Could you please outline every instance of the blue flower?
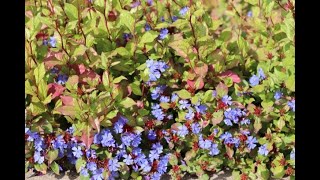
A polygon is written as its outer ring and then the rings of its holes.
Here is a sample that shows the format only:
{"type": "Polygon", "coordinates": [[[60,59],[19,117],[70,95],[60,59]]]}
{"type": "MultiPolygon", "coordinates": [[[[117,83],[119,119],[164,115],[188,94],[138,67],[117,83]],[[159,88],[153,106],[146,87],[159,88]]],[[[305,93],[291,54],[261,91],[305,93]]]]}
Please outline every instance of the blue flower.
{"type": "Polygon", "coordinates": [[[250,11],[247,13],[247,17],[252,17],[252,13],[253,15],[252,11],[250,11]]]}
{"type": "Polygon", "coordinates": [[[151,97],[154,101],[155,100],[161,96],[159,95],[163,93],[163,91],[159,86],[157,87],[153,90],[151,92],[151,97]]]}
{"type": "Polygon", "coordinates": [[[122,157],[124,157],[123,163],[124,161],[126,165],[132,165],[133,164],[133,160],[131,155],[130,154],[128,155],[126,154],[122,157]]]}
{"type": "Polygon", "coordinates": [[[106,131],[101,131],[101,143],[103,147],[115,147],[115,141],[113,136],[109,130],[104,130],[106,131]]]}
{"type": "Polygon", "coordinates": [[[136,134],[133,140],[132,141],[131,145],[134,147],[138,147],[141,142],[142,138],[141,140],[141,134],[136,134]]]}
{"type": "Polygon", "coordinates": [[[189,9],[190,8],[186,6],[182,8],[179,12],[180,15],[183,16],[186,14],[189,9]]]}
{"type": "Polygon", "coordinates": [[[184,125],[178,127],[178,132],[177,133],[180,137],[184,137],[189,133],[188,128],[184,125]]]}
{"type": "Polygon", "coordinates": [[[244,119],[239,123],[242,125],[249,125],[250,124],[250,120],[248,119],[244,119]]]}
{"type": "Polygon", "coordinates": [[[124,133],[123,135],[122,133],[121,139],[122,143],[126,146],[130,146],[130,145],[134,138],[134,134],[130,133],[124,133]]]}
{"type": "Polygon", "coordinates": [[[133,36],[129,33],[123,33],[123,38],[125,41],[129,41],[132,37],[133,36]]]}
{"type": "Polygon", "coordinates": [[[238,148],[240,144],[240,139],[238,138],[232,138],[232,144],[236,145],[234,146],[238,148]]]}
{"type": "Polygon", "coordinates": [[[189,120],[193,119],[194,117],[194,113],[190,107],[188,110],[188,112],[185,116],[186,119],[189,120]]]}
{"type": "Polygon", "coordinates": [[[160,18],[161,23],[162,22],[166,21],[165,20],[163,16],[160,18]]]}
{"type": "Polygon", "coordinates": [[[267,156],[269,152],[267,148],[267,146],[265,143],[264,145],[259,147],[258,153],[262,155],[267,156]]]}
{"type": "Polygon", "coordinates": [[[146,62],[147,67],[149,70],[149,81],[155,81],[160,78],[162,72],[163,72],[168,68],[170,67],[164,62],[162,61],[155,61],[151,59],[148,59],[146,62]]]}
{"type": "Polygon", "coordinates": [[[291,160],[295,160],[295,147],[291,152],[290,154],[290,158],[291,160]]]}
{"type": "Polygon", "coordinates": [[[287,105],[291,108],[294,113],[295,111],[295,99],[292,100],[287,102],[287,105]]]}
{"type": "Polygon", "coordinates": [[[136,1],[132,3],[131,6],[133,8],[134,8],[140,5],[142,3],[140,1],[136,1]]]}
{"type": "Polygon", "coordinates": [[[58,75],[57,79],[57,83],[61,85],[65,84],[67,82],[68,78],[68,76],[66,75],[59,74],[61,75],[58,75]]]}
{"type": "Polygon", "coordinates": [[[86,168],[92,172],[94,172],[97,168],[97,164],[94,162],[89,162],[86,164],[86,168]]]}
{"type": "Polygon", "coordinates": [[[116,158],[118,159],[122,158],[125,154],[126,152],[127,151],[123,149],[119,149],[116,154],[116,158]]]}
{"type": "Polygon", "coordinates": [[[199,134],[201,130],[201,128],[199,124],[200,123],[192,123],[191,126],[192,132],[195,134],[199,134]]]}
{"type": "Polygon", "coordinates": [[[114,131],[118,134],[122,133],[123,131],[123,127],[124,125],[122,123],[118,122],[117,121],[114,125],[114,131]]]}
{"type": "Polygon", "coordinates": [[[172,16],[172,21],[174,22],[179,18],[177,16],[172,16]]]}
{"type": "Polygon", "coordinates": [[[156,135],[156,134],[153,130],[149,130],[148,135],[147,136],[149,140],[155,140],[157,136],[156,135]]]}
{"type": "Polygon", "coordinates": [[[220,135],[220,140],[225,140],[231,138],[232,138],[232,137],[231,133],[227,132],[225,132],[225,133],[220,135]]]}
{"type": "Polygon", "coordinates": [[[228,126],[232,126],[233,125],[230,119],[224,119],[224,123],[228,126]]]}
{"type": "Polygon", "coordinates": [[[44,156],[41,156],[41,155],[40,151],[35,151],[34,156],[34,161],[39,164],[42,164],[44,161],[44,156]]]}
{"type": "Polygon", "coordinates": [[[169,29],[163,28],[160,30],[159,39],[161,39],[162,40],[166,38],[168,34],[169,31],[167,30],[169,29]]]}
{"type": "Polygon", "coordinates": [[[85,177],[88,177],[89,175],[88,170],[84,168],[80,171],[80,174],[85,177]]]}
{"type": "Polygon", "coordinates": [[[43,138],[39,136],[39,137],[34,140],[34,146],[35,150],[40,151],[46,148],[46,144],[44,143],[44,139],[43,138]]]}
{"type": "Polygon", "coordinates": [[[150,172],[151,168],[151,167],[147,159],[143,159],[140,164],[140,166],[142,170],[142,172],[146,173],[150,172]]]}
{"type": "Polygon", "coordinates": [[[86,149],[86,157],[89,158],[97,158],[95,150],[91,149],[86,149]]]}
{"type": "Polygon", "coordinates": [[[60,70],[56,67],[53,67],[51,70],[52,75],[53,74],[57,74],[59,71],[60,70]]]}
{"type": "Polygon", "coordinates": [[[169,159],[167,155],[161,157],[159,162],[158,165],[157,169],[158,173],[162,174],[166,172],[167,168],[167,166],[169,159]]]}
{"type": "Polygon", "coordinates": [[[118,171],[118,170],[120,166],[117,159],[109,159],[108,164],[108,169],[111,171],[118,171]]]}
{"type": "Polygon", "coordinates": [[[207,140],[203,140],[202,135],[202,133],[199,137],[199,142],[198,143],[200,148],[205,149],[209,149],[211,147],[212,143],[211,141],[207,140]]]}
{"type": "Polygon", "coordinates": [[[218,134],[219,130],[220,129],[215,128],[213,131],[214,135],[216,136],[218,134]]]}
{"type": "Polygon", "coordinates": [[[156,104],[158,105],[156,105],[152,107],[153,109],[151,112],[151,113],[157,120],[162,121],[164,119],[165,115],[162,110],[160,106],[161,105],[156,104]]]}
{"type": "Polygon", "coordinates": [[[186,109],[190,107],[191,106],[188,102],[188,100],[180,100],[179,103],[180,104],[179,109],[186,109]]]}
{"type": "Polygon", "coordinates": [[[149,24],[145,24],[145,31],[150,31],[151,30],[151,26],[149,24]]]}
{"type": "Polygon", "coordinates": [[[251,150],[255,148],[256,146],[255,142],[256,144],[258,142],[255,137],[251,136],[250,135],[246,141],[246,143],[249,149],[251,150]]]}
{"type": "Polygon", "coordinates": [[[196,111],[202,114],[205,114],[207,109],[208,108],[204,105],[199,105],[195,106],[196,111]]]}
{"type": "Polygon", "coordinates": [[[228,105],[231,105],[233,103],[231,102],[232,98],[230,96],[226,95],[222,97],[222,102],[228,105]]]}
{"type": "Polygon", "coordinates": [[[276,91],[274,96],[275,100],[279,100],[283,95],[284,94],[280,91],[276,91]]]}
{"type": "Polygon", "coordinates": [[[175,100],[178,99],[178,95],[174,93],[171,95],[171,102],[177,101],[175,100]]]}
{"type": "Polygon", "coordinates": [[[161,174],[156,172],[151,175],[151,180],[160,180],[161,178],[161,174]]]}
{"type": "Polygon", "coordinates": [[[168,103],[170,100],[168,96],[161,96],[160,98],[160,102],[163,103],[168,103]]]}
{"type": "Polygon", "coordinates": [[[158,160],[160,156],[158,152],[155,150],[151,150],[149,155],[149,159],[152,163],[153,160],[158,160]]]}
{"type": "Polygon", "coordinates": [[[251,85],[253,87],[257,85],[258,85],[260,80],[258,76],[254,75],[249,79],[250,86],[251,85]]]}
{"type": "Polygon", "coordinates": [[[215,156],[213,155],[218,155],[220,151],[219,150],[217,147],[218,147],[218,145],[214,143],[212,143],[212,146],[211,144],[209,155],[215,156]]]}
{"type": "Polygon", "coordinates": [[[56,139],[51,142],[52,144],[53,149],[62,149],[67,147],[66,143],[65,145],[65,140],[64,140],[62,135],[60,135],[56,137],[56,139]]]}
{"type": "Polygon", "coordinates": [[[158,142],[159,143],[155,143],[153,144],[151,149],[153,150],[157,150],[155,151],[159,154],[162,153],[163,149],[163,146],[158,142]]]}
{"type": "Polygon", "coordinates": [[[266,77],[261,67],[260,69],[259,67],[258,72],[258,76],[260,80],[262,80],[266,78],[266,77]]]}
{"type": "Polygon", "coordinates": [[[73,154],[76,158],[80,158],[83,154],[83,153],[80,146],[76,147],[74,147],[72,148],[73,152],[73,154]]]}
{"type": "Polygon", "coordinates": [[[93,173],[92,179],[95,180],[103,180],[103,173],[104,169],[102,168],[100,168],[95,171],[93,173]]]}
{"type": "Polygon", "coordinates": [[[32,142],[36,139],[40,138],[39,134],[36,132],[31,132],[30,130],[27,132],[26,133],[28,136],[27,141],[32,142]]]}
{"type": "Polygon", "coordinates": [[[212,95],[213,97],[217,97],[217,91],[215,90],[213,90],[212,95]]]}
{"type": "Polygon", "coordinates": [[[51,47],[55,48],[56,47],[56,43],[57,43],[56,39],[53,35],[52,37],[50,37],[48,42],[51,47]]]}

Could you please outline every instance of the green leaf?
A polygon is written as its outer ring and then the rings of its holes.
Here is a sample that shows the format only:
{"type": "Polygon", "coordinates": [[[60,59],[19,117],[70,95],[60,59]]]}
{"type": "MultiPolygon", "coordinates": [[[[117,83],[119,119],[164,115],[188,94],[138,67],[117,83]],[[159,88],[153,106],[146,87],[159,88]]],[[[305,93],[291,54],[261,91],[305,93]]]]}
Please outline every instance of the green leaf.
{"type": "Polygon", "coordinates": [[[58,149],[54,150],[50,150],[47,155],[48,161],[49,165],[50,164],[58,157],[58,149]]]}
{"type": "Polygon", "coordinates": [[[84,168],[86,164],[86,161],[81,158],[79,158],[76,162],[76,170],[78,174],[83,166],[84,168]]]}
{"type": "Polygon", "coordinates": [[[273,169],[270,170],[273,172],[273,178],[281,178],[285,175],[285,171],[283,166],[278,166],[273,169]]]}
{"type": "Polygon", "coordinates": [[[132,14],[127,11],[123,10],[125,11],[121,11],[120,14],[119,19],[120,17],[120,25],[124,25],[129,29],[132,34],[134,34],[134,26],[135,20],[132,16],[132,14]]]}
{"type": "Polygon", "coordinates": [[[38,102],[34,102],[30,104],[30,108],[33,115],[35,116],[46,111],[46,107],[42,104],[44,103],[38,102]]]}
{"type": "Polygon", "coordinates": [[[52,162],[50,166],[51,169],[55,174],[59,175],[59,166],[56,162],[52,162]]]}
{"type": "Polygon", "coordinates": [[[87,49],[87,47],[81,44],[82,45],[77,46],[74,51],[73,54],[73,56],[83,56],[87,49]]]}
{"type": "Polygon", "coordinates": [[[34,166],[36,170],[43,173],[44,174],[46,174],[47,170],[47,165],[44,163],[40,164],[35,164],[34,166]]]}
{"type": "Polygon", "coordinates": [[[41,63],[41,64],[37,66],[34,70],[34,74],[36,82],[36,84],[39,84],[40,80],[42,80],[44,77],[46,70],[45,72],[45,68],[44,63],[41,63]]]}
{"type": "Polygon", "coordinates": [[[224,111],[220,110],[216,112],[215,112],[212,114],[213,116],[211,120],[213,125],[217,125],[218,124],[222,121],[224,117],[223,112],[224,111]]]}
{"type": "Polygon", "coordinates": [[[293,92],[295,92],[295,80],[294,76],[290,76],[286,81],[285,79],[285,84],[288,89],[293,92]]]}
{"type": "Polygon", "coordinates": [[[176,94],[182,99],[190,99],[191,97],[191,93],[184,89],[183,89],[179,91],[176,91],[176,94]]]}
{"type": "Polygon", "coordinates": [[[77,20],[78,20],[78,9],[73,5],[68,3],[64,3],[64,7],[66,15],[67,15],[70,20],[70,21],[77,20]]]}
{"type": "Polygon", "coordinates": [[[37,87],[31,86],[31,85],[29,80],[26,80],[25,83],[25,93],[33,96],[37,96],[36,92],[35,94],[36,88],[37,87]]]}
{"type": "Polygon", "coordinates": [[[127,108],[131,107],[137,103],[132,99],[130,97],[126,97],[120,104],[124,107],[127,108]]]}
{"type": "Polygon", "coordinates": [[[142,95],[142,92],[140,88],[140,83],[138,81],[134,81],[136,82],[130,84],[130,86],[134,94],[140,96],[142,95]]]}
{"type": "Polygon", "coordinates": [[[156,37],[157,39],[158,33],[154,31],[148,31],[146,32],[142,35],[140,43],[142,44],[147,43],[153,42],[156,37]]]}
{"type": "Polygon", "coordinates": [[[48,88],[47,84],[45,80],[41,79],[38,85],[38,87],[39,99],[43,101],[46,99],[47,95],[48,88]]]}
{"type": "Polygon", "coordinates": [[[259,0],[245,0],[245,2],[247,2],[252,5],[257,5],[259,0]]]}
{"type": "Polygon", "coordinates": [[[113,83],[118,83],[122,81],[123,80],[127,80],[127,78],[123,76],[120,76],[116,78],[113,80],[113,83]]]}

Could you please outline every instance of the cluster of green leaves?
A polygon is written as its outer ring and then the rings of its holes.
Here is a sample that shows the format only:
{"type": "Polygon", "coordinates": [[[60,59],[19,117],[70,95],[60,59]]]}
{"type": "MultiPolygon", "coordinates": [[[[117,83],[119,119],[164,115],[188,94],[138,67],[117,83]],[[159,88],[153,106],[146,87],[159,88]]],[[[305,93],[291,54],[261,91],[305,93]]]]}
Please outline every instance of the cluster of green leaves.
{"type": "MultiPolygon", "coordinates": [[[[146,1],[141,0],[141,4],[136,7],[132,7],[133,0],[45,0],[27,0],[26,6],[25,44],[26,48],[25,69],[25,85],[26,125],[41,134],[60,133],[72,125],[75,129],[75,134],[86,142],[101,128],[111,126],[119,113],[129,119],[128,124],[139,131],[143,131],[147,120],[152,118],[151,113],[150,87],[160,84],[165,84],[181,98],[207,105],[210,116],[203,120],[207,125],[203,135],[209,135],[217,127],[220,135],[225,131],[235,131],[223,124],[223,110],[216,111],[218,99],[228,94],[238,105],[247,108],[254,122],[249,127],[254,133],[260,144],[268,144],[268,149],[274,153],[266,157],[257,154],[257,152],[245,153],[236,149],[227,148],[218,156],[212,157],[200,150],[192,150],[193,142],[198,140],[190,138],[181,139],[180,145],[169,145],[172,152],[183,152],[184,157],[171,158],[170,166],[180,166],[179,175],[172,168],[170,172],[177,178],[186,172],[207,178],[206,172],[219,170],[225,167],[233,168],[235,180],[247,176],[254,179],[282,178],[289,167],[294,169],[294,161],[288,160],[295,141],[295,125],[294,114],[286,103],[294,97],[295,89],[294,1],[260,0],[213,1],[165,0],[154,1],[152,6],[147,5],[146,1]],[[149,59],[162,60],[168,64],[169,68],[158,81],[148,84],[149,72],[145,62],[149,59]],[[258,85],[253,87],[248,84],[249,79],[260,67],[268,77],[258,85]],[[50,72],[53,67],[59,68],[59,74],[66,74],[69,80],[63,85],[57,84],[57,74],[50,72]],[[43,41],[53,37],[57,40],[56,47],[43,45],[43,41]],[[286,97],[278,101],[274,101],[274,93],[280,89],[286,97]],[[164,40],[158,38],[160,31],[165,27],[170,31],[164,40]],[[179,15],[180,8],[190,7],[186,15],[179,15]],[[261,115],[253,115],[257,107],[261,108],[261,115]],[[145,24],[150,24],[151,30],[146,31],[145,24]],[[217,91],[217,99],[212,96],[213,90],[217,91]],[[124,38],[123,34],[130,34],[131,38],[124,38]],[[175,22],[171,20],[173,16],[179,17],[175,22]],[[187,165],[179,163],[183,158],[187,165]],[[224,152],[230,157],[225,159],[224,152]],[[207,168],[202,168],[205,161],[207,168]],[[284,158],[287,163],[281,163],[284,158]],[[238,94],[251,94],[241,96],[238,94]],[[166,21],[161,21],[162,16],[166,21]]],[[[179,112],[175,118],[176,123],[185,123],[185,112],[179,112]]],[[[26,159],[33,157],[31,148],[26,144],[26,159]]],[[[53,170],[57,169],[54,159],[48,158],[53,170]]],[[[169,104],[162,104],[162,108],[169,109],[169,104]]]]}

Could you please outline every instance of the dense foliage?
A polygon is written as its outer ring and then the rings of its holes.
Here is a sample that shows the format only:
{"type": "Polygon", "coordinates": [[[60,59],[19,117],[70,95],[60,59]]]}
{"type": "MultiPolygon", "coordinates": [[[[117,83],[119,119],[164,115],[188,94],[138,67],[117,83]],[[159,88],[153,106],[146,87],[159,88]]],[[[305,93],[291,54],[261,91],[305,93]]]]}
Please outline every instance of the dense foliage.
{"type": "Polygon", "coordinates": [[[169,174],[174,179],[181,179],[186,173],[195,174],[202,179],[210,179],[208,174],[217,172],[227,167],[233,170],[233,179],[269,179],[295,175],[295,50],[294,39],[295,13],[293,0],[205,0],[199,1],[183,0],[27,0],[25,12],[25,40],[26,44],[25,75],[25,104],[26,108],[25,149],[26,172],[32,168],[41,175],[50,170],[57,174],[62,171],[75,169],[80,175],[81,179],[144,179],[157,180],[164,174],[169,174]]]}

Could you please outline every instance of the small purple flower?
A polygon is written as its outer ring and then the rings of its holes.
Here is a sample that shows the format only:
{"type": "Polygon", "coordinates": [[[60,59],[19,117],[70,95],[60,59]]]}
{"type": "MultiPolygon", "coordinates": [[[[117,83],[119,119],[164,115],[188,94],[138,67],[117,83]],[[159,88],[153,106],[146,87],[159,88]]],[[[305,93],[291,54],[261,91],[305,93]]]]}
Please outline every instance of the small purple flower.
{"type": "Polygon", "coordinates": [[[65,84],[67,82],[68,78],[68,76],[66,75],[61,74],[59,75],[58,75],[57,79],[57,83],[61,85],[65,84]]]}
{"type": "Polygon", "coordinates": [[[136,1],[131,4],[131,8],[139,7],[138,6],[142,3],[138,0],[136,1]]]}
{"type": "Polygon", "coordinates": [[[117,122],[114,124],[114,128],[113,128],[116,133],[119,134],[123,132],[123,126],[125,125],[121,124],[123,123],[117,122]]]}
{"type": "Polygon", "coordinates": [[[260,69],[259,67],[258,72],[258,76],[260,80],[262,80],[266,78],[266,77],[261,67],[260,69]]]}
{"type": "Polygon", "coordinates": [[[163,16],[160,18],[161,23],[162,22],[166,21],[165,20],[163,16]]]}
{"type": "Polygon", "coordinates": [[[163,28],[160,30],[159,39],[161,39],[162,40],[166,38],[168,34],[169,31],[167,30],[169,29],[163,28]]]}
{"type": "Polygon", "coordinates": [[[186,109],[190,107],[191,106],[188,102],[188,100],[180,100],[179,103],[180,104],[179,109],[186,109]]]}
{"type": "Polygon", "coordinates": [[[88,177],[89,175],[88,170],[84,168],[80,171],[80,174],[85,177],[88,177]]]}
{"type": "Polygon", "coordinates": [[[184,125],[178,127],[178,132],[177,133],[180,137],[184,137],[189,133],[188,128],[184,125]]]}
{"type": "Polygon", "coordinates": [[[295,160],[295,149],[294,147],[290,154],[290,158],[291,160],[295,160]]]}
{"type": "Polygon", "coordinates": [[[151,175],[151,180],[160,180],[161,178],[161,174],[156,172],[151,175]]]}
{"type": "Polygon", "coordinates": [[[206,114],[207,107],[204,105],[197,105],[199,106],[195,106],[196,111],[202,114],[206,114]]]}
{"type": "Polygon", "coordinates": [[[217,91],[215,90],[213,90],[212,95],[213,97],[217,97],[217,91]]]}
{"type": "Polygon", "coordinates": [[[232,134],[228,132],[224,132],[226,133],[220,135],[220,139],[222,140],[226,140],[227,139],[232,138],[232,134]]]}
{"type": "Polygon", "coordinates": [[[247,13],[247,17],[252,17],[253,14],[252,11],[250,11],[247,13]]]}
{"type": "Polygon", "coordinates": [[[240,139],[238,138],[233,138],[232,140],[232,144],[234,144],[236,148],[238,148],[240,144],[240,139]]]}
{"type": "Polygon", "coordinates": [[[147,4],[148,6],[152,6],[153,2],[153,0],[147,0],[147,4]]]}
{"type": "Polygon", "coordinates": [[[211,144],[213,145],[211,145],[209,154],[213,156],[218,155],[220,151],[219,150],[217,147],[218,147],[218,145],[214,143],[211,144]]]}
{"type": "Polygon", "coordinates": [[[133,140],[132,141],[131,145],[134,147],[138,147],[141,142],[142,138],[141,140],[141,134],[136,134],[133,140]]]}
{"type": "Polygon", "coordinates": [[[251,85],[253,87],[257,85],[258,85],[260,80],[258,76],[254,75],[249,79],[250,86],[251,85]]]}
{"type": "Polygon", "coordinates": [[[230,119],[224,119],[224,123],[228,126],[232,126],[233,125],[230,119]]]}
{"type": "Polygon", "coordinates": [[[159,154],[163,152],[163,146],[158,142],[159,143],[154,143],[152,146],[152,150],[157,150],[155,151],[159,154]]]}
{"type": "Polygon", "coordinates": [[[149,131],[147,136],[149,140],[155,140],[157,136],[156,137],[156,133],[152,130],[149,131]]]}
{"type": "Polygon", "coordinates": [[[56,47],[56,43],[57,43],[56,39],[53,35],[52,37],[50,37],[48,42],[51,47],[55,48],[56,47]]]}
{"type": "Polygon", "coordinates": [[[57,74],[59,71],[60,70],[56,67],[53,67],[51,70],[52,75],[53,74],[57,74]]]}
{"type": "Polygon", "coordinates": [[[199,137],[199,142],[198,143],[200,148],[205,149],[209,149],[211,147],[212,143],[211,141],[207,140],[203,140],[202,135],[202,133],[199,137]]]}
{"type": "Polygon", "coordinates": [[[284,94],[280,91],[276,91],[274,96],[275,100],[279,100],[283,95],[284,94]]]}
{"type": "Polygon", "coordinates": [[[287,105],[291,108],[294,113],[295,111],[295,99],[292,100],[287,102],[287,105]]]}
{"type": "Polygon", "coordinates": [[[179,18],[177,16],[172,16],[172,21],[174,22],[179,18]]]}
{"type": "Polygon", "coordinates": [[[95,171],[93,173],[92,179],[95,180],[103,180],[104,178],[103,177],[103,173],[104,169],[102,168],[100,168],[95,171]]]}
{"type": "Polygon", "coordinates": [[[42,43],[42,45],[47,46],[48,44],[48,40],[44,39],[42,43]]]}
{"type": "Polygon", "coordinates": [[[151,30],[151,26],[149,24],[145,24],[145,31],[150,31],[151,30]]]}
{"type": "Polygon", "coordinates": [[[154,160],[158,160],[160,156],[158,152],[155,150],[151,150],[149,155],[149,159],[152,163],[154,160]]]}
{"type": "Polygon", "coordinates": [[[132,37],[133,36],[129,33],[123,33],[123,38],[125,41],[129,41],[132,37]]]}
{"type": "Polygon", "coordinates": [[[243,125],[249,125],[250,124],[250,120],[249,119],[245,119],[241,121],[240,124],[243,125]]]}
{"type": "Polygon", "coordinates": [[[72,148],[73,152],[73,154],[76,158],[80,158],[83,154],[83,153],[80,146],[76,147],[74,147],[72,148]]]}
{"type": "Polygon", "coordinates": [[[161,96],[160,98],[160,102],[163,103],[168,103],[170,100],[168,96],[161,96]]]}
{"type": "Polygon", "coordinates": [[[246,141],[246,143],[249,149],[251,150],[255,148],[256,146],[255,142],[256,144],[258,142],[255,137],[251,136],[250,135],[246,141]]]}
{"type": "Polygon", "coordinates": [[[120,166],[117,159],[109,159],[108,164],[108,169],[111,171],[118,171],[118,170],[120,166]]]}
{"type": "Polygon", "coordinates": [[[265,143],[264,145],[259,147],[258,153],[262,155],[267,156],[269,152],[267,148],[267,146],[265,143]]]}
{"type": "Polygon", "coordinates": [[[193,123],[192,125],[191,123],[191,128],[193,133],[195,134],[199,134],[201,130],[201,128],[199,124],[200,123],[193,123]]]}
{"type": "Polygon", "coordinates": [[[41,156],[41,155],[40,151],[35,151],[34,156],[34,161],[39,164],[42,164],[44,161],[44,156],[41,156]]]}
{"type": "Polygon", "coordinates": [[[185,116],[186,119],[189,120],[193,119],[194,117],[194,113],[190,107],[188,110],[188,112],[185,116]]]}
{"type": "Polygon", "coordinates": [[[97,168],[97,164],[94,162],[89,162],[86,164],[86,168],[92,172],[96,170],[97,168]]]}
{"type": "Polygon", "coordinates": [[[95,150],[91,149],[86,149],[86,157],[89,158],[97,158],[95,150]]]}
{"type": "Polygon", "coordinates": [[[180,15],[183,16],[186,14],[189,9],[190,8],[186,6],[182,8],[179,12],[180,15]]]}
{"type": "Polygon", "coordinates": [[[219,130],[220,129],[215,128],[213,131],[214,135],[216,136],[218,134],[219,130]]]}
{"type": "Polygon", "coordinates": [[[171,95],[171,102],[177,101],[175,100],[178,99],[178,95],[174,93],[171,95]]]}
{"type": "Polygon", "coordinates": [[[134,138],[134,134],[130,133],[124,133],[123,135],[122,133],[121,139],[122,143],[126,146],[130,146],[130,145],[134,138]]]}
{"type": "Polygon", "coordinates": [[[128,155],[126,154],[122,157],[124,157],[123,163],[124,161],[126,165],[132,165],[133,164],[133,160],[131,155],[130,154],[128,155]]]}
{"type": "Polygon", "coordinates": [[[226,95],[224,96],[223,96],[221,100],[222,100],[222,102],[228,105],[231,105],[233,103],[231,102],[232,98],[230,96],[226,95]]]}
{"type": "Polygon", "coordinates": [[[151,113],[157,120],[162,121],[164,119],[165,115],[162,110],[160,106],[155,106],[154,108],[158,107],[158,109],[153,109],[151,112],[151,113]]]}

